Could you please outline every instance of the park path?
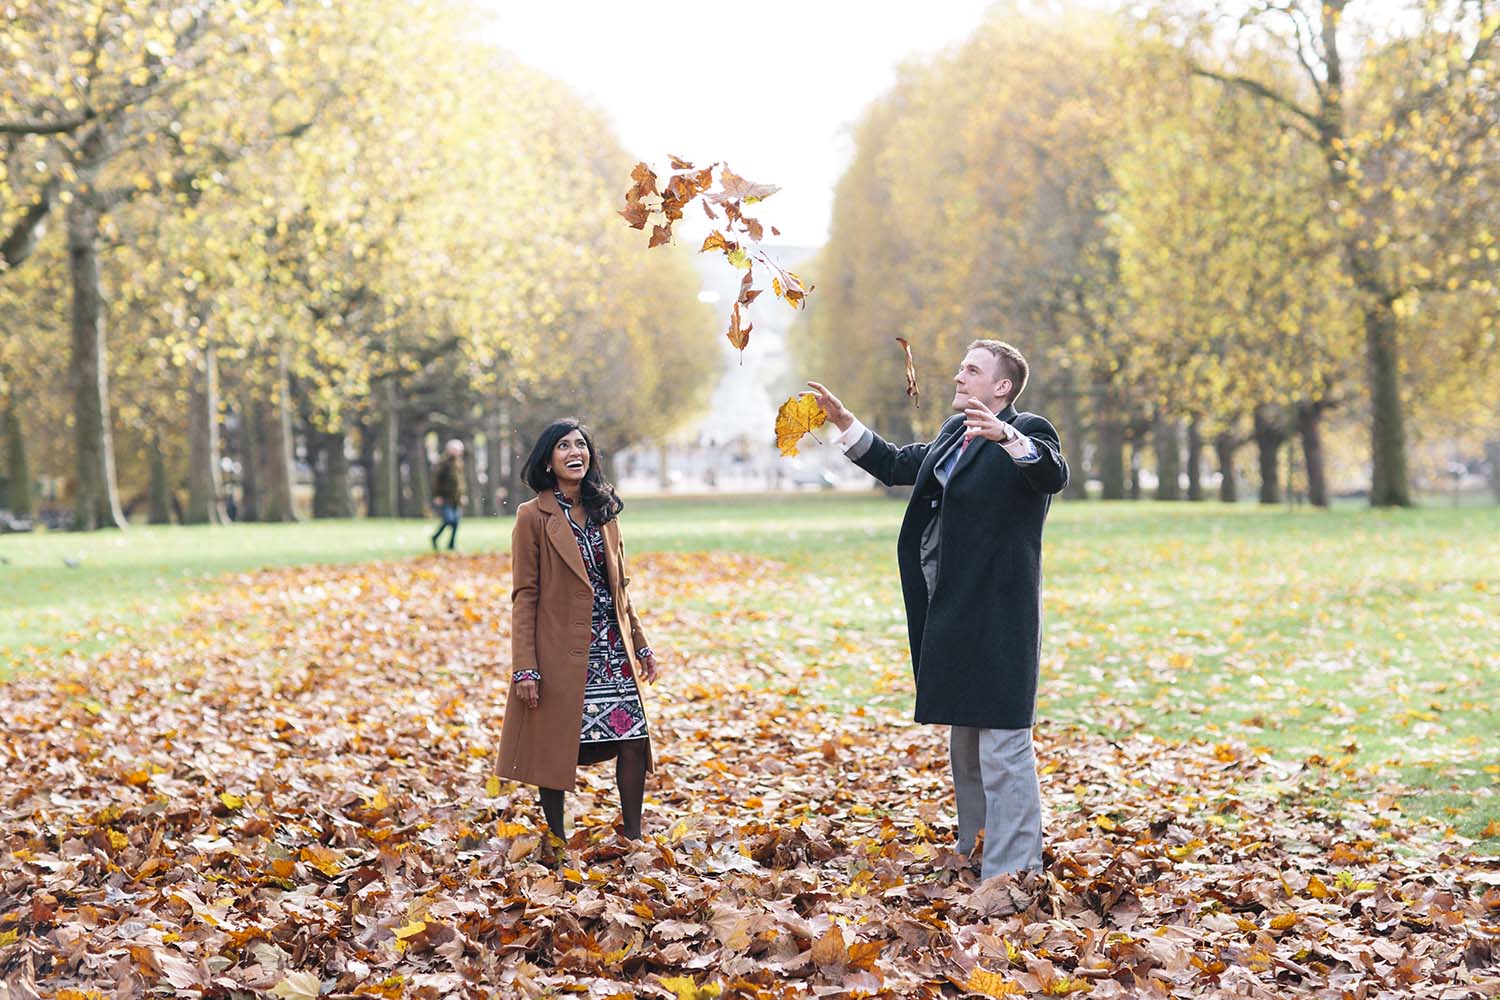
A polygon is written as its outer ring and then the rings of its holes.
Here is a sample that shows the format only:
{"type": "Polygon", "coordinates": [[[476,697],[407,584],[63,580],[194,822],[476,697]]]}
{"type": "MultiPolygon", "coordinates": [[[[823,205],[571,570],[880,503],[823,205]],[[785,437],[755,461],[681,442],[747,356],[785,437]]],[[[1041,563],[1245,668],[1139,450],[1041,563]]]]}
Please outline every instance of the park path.
{"type": "Polygon", "coordinates": [[[635,847],[615,837],[612,780],[597,768],[568,802],[577,827],[567,847],[547,841],[529,791],[488,777],[508,673],[508,563],[503,555],[296,569],[238,577],[202,597],[183,622],[84,662],[63,659],[0,689],[0,998],[80,995],[531,996],[560,991],[603,997],[959,996],[1500,996],[1500,869],[1425,849],[1382,802],[1323,811],[1311,777],[1225,744],[1170,745],[1138,735],[1114,741],[1073,728],[1039,727],[1038,741],[1049,820],[1046,876],[978,889],[952,852],[943,732],[879,708],[839,714],[819,702],[816,662],[799,677],[752,662],[742,644],[716,654],[719,619],[684,602],[688,594],[730,594],[777,569],[740,556],[649,555],[635,559],[638,599],[670,671],[648,698],[661,764],[648,789],[647,840],[635,847]]]}

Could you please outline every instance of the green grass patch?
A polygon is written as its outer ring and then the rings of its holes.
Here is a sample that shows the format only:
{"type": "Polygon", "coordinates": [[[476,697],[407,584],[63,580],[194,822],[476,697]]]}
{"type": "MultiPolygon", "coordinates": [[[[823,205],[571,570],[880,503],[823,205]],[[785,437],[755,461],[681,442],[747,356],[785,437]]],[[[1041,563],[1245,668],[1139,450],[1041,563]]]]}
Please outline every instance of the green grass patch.
{"type": "MultiPolygon", "coordinates": [[[[1048,527],[1042,717],[1109,732],[1142,729],[1170,738],[1245,743],[1346,778],[1347,794],[1373,794],[1384,779],[1422,790],[1405,807],[1474,837],[1500,820],[1500,755],[1493,729],[1500,670],[1500,506],[1377,511],[1344,506],[1329,512],[1212,504],[1061,503],[1048,527]]],[[[629,551],[742,552],[780,560],[785,568],[739,586],[673,595],[681,609],[718,617],[724,647],[739,650],[768,676],[799,676],[811,666],[824,681],[815,696],[844,705],[909,705],[909,671],[893,550],[903,504],[877,496],[809,495],[632,501],[624,517],[629,551]]],[[[144,626],[169,627],[189,596],[228,574],[269,566],[427,556],[431,520],[327,522],[192,528],[135,528],[119,534],[7,536],[0,547],[0,669],[19,670],[61,650],[88,652],[144,626]]],[[[511,521],[470,518],[460,528],[461,552],[507,549],[511,521]]]]}

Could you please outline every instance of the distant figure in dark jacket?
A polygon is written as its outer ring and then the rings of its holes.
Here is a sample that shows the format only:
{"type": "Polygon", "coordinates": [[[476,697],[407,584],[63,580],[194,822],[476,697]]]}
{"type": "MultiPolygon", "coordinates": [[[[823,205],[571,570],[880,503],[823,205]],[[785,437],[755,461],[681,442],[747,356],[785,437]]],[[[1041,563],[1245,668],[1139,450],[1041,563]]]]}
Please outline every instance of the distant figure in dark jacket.
{"type": "Polygon", "coordinates": [[[980,829],[985,830],[981,877],[1042,868],[1043,836],[1040,795],[1031,736],[1039,674],[1041,627],[1042,532],[1051,497],[1065,488],[1069,474],[1056,431],[1046,419],[1013,406],[1028,380],[1029,366],[1019,351],[1005,342],[983,339],[972,342],[954,378],[953,411],[934,440],[897,447],[870,431],[821,383],[808,383],[823,411],[840,432],[833,440],[860,467],[886,485],[914,486],[898,540],[898,561],[916,682],[915,721],[950,726],[950,759],[955,785],[959,851],[971,854],[980,829]]]}
{"type": "Polygon", "coordinates": [[[448,550],[454,550],[464,496],[465,476],[463,462],[464,445],[461,441],[454,439],[446,443],[443,455],[435,467],[433,478],[433,506],[438,510],[442,520],[437,530],[431,537],[432,548],[436,550],[443,531],[449,530],[448,550]]]}

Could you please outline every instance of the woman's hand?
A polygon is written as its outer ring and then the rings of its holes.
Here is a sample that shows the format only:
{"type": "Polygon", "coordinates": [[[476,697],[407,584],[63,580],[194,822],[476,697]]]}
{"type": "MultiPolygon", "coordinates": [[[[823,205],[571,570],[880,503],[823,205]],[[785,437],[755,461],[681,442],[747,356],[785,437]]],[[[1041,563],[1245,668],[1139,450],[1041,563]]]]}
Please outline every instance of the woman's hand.
{"type": "Polygon", "coordinates": [[[660,673],[654,653],[649,653],[642,661],[642,673],[644,678],[648,684],[654,684],[658,678],[660,673]]]}
{"type": "Polygon", "coordinates": [[[523,680],[515,683],[516,695],[523,705],[530,709],[536,709],[539,705],[539,683],[534,680],[523,680]]]}

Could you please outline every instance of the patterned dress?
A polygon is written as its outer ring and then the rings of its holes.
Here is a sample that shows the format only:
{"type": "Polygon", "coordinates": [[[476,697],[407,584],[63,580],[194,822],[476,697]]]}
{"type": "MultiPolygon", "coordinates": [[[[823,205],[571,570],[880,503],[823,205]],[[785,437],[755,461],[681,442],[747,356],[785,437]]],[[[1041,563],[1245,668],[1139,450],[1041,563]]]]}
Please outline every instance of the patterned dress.
{"type": "MultiPolygon", "coordinates": [[[[593,591],[593,607],[580,743],[599,743],[648,737],[648,729],[640,694],[630,667],[624,638],[619,627],[607,575],[605,542],[601,526],[584,514],[582,527],[574,518],[574,506],[559,491],[555,494],[578,543],[593,591]]],[[[651,650],[638,650],[638,657],[644,658],[651,650]]]]}

